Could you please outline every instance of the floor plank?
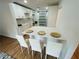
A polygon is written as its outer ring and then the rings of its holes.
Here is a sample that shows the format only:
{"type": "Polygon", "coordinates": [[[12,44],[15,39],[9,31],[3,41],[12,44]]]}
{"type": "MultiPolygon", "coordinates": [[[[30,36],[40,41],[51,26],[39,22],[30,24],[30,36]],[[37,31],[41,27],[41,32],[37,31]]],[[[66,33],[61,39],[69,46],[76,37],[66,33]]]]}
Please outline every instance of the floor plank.
{"type": "Polygon", "coordinates": [[[75,51],[72,57],[72,59],[79,59],[79,44],[75,51]]]}
{"type": "MultiPolygon", "coordinates": [[[[5,52],[13,57],[13,58],[17,59],[42,59],[40,57],[40,53],[36,52],[34,54],[34,58],[32,58],[31,54],[31,50],[30,49],[30,54],[28,56],[27,51],[27,49],[25,48],[23,48],[23,54],[21,50],[21,49],[17,40],[12,38],[1,36],[0,37],[0,51],[1,51],[5,52]]],[[[56,59],[56,58],[49,56],[48,55],[48,59],[56,59]]],[[[45,56],[44,58],[45,54],[43,51],[43,59],[45,59],[45,56]]],[[[44,49],[44,51],[45,51],[45,50],[44,49]]]]}

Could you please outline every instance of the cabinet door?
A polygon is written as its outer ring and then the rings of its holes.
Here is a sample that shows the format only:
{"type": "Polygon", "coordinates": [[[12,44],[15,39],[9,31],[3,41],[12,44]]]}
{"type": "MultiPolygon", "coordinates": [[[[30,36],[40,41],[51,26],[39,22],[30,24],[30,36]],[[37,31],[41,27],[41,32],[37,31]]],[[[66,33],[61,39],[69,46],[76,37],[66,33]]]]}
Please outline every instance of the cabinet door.
{"type": "Polygon", "coordinates": [[[20,18],[25,17],[23,10],[24,9],[20,6],[15,4],[12,4],[13,11],[15,15],[16,18],[20,18]]]}

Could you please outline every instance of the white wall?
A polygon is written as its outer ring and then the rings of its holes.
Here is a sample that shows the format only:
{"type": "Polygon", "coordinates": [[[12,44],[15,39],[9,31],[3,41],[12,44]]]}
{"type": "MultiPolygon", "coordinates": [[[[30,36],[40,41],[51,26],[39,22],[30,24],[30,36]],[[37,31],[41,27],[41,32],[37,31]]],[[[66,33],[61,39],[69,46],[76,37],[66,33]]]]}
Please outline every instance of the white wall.
{"type": "Polygon", "coordinates": [[[63,17],[62,12],[63,12],[62,8],[59,7],[58,10],[57,18],[56,23],[56,28],[59,28],[59,23],[61,19],[62,15],[63,17]]]}
{"type": "Polygon", "coordinates": [[[4,1],[0,1],[0,19],[1,23],[0,23],[2,31],[1,30],[1,35],[7,36],[10,37],[15,38],[16,33],[17,35],[17,29],[16,20],[17,19],[13,18],[12,12],[11,14],[11,9],[9,3],[4,1]]]}
{"type": "Polygon", "coordinates": [[[58,9],[58,6],[49,6],[48,9],[48,15],[47,26],[50,27],[56,27],[56,22],[58,9]]]}
{"type": "Polygon", "coordinates": [[[60,55],[60,59],[71,59],[72,56],[79,42],[79,11],[78,6],[79,8],[79,4],[78,0],[62,0],[61,4],[60,2],[60,7],[62,7],[62,11],[61,14],[62,16],[60,18],[59,24],[57,25],[61,33],[65,40],[66,38],[67,41],[62,51],[62,54],[60,55]]]}

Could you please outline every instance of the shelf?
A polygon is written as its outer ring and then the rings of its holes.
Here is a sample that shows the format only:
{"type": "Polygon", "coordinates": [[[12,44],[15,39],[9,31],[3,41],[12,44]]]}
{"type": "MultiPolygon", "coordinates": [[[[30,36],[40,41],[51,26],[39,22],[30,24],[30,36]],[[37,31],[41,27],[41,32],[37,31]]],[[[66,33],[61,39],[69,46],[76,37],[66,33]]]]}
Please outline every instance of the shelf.
{"type": "Polygon", "coordinates": [[[45,24],[39,24],[39,26],[48,26],[45,24]]]}
{"type": "Polygon", "coordinates": [[[44,12],[40,11],[39,14],[39,26],[47,26],[47,15],[46,17],[47,12],[44,12]]]}

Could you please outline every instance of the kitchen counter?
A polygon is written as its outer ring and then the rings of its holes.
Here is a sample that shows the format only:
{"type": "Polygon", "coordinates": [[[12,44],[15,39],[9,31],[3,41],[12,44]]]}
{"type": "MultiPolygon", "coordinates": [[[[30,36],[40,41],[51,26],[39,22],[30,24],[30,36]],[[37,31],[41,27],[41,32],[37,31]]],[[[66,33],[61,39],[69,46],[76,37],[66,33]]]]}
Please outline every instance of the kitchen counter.
{"type": "Polygon", "coordinates": [[[25,34],[29,34],[30,35],[29,33],[25,33],[29,30],[33,30],[33,33],[30,34],[33,35],[37,37],[37,38],[44,37],[45,39],[45,37],[49,39],[49,40],[54,39],[54,41],[60,42],[65,40],[63,39],[62,35],[60,38],[55,38],[50,35],[51,32],[59,32],[60,33],[56,28],[50,27],[46,27],[38,26],[34,26],[30,28],[25,30],[25,31],[21,33],[25,34]],[[40,31],[45,31],[46,35],[38,35],[39,30],[40,31]]]}

